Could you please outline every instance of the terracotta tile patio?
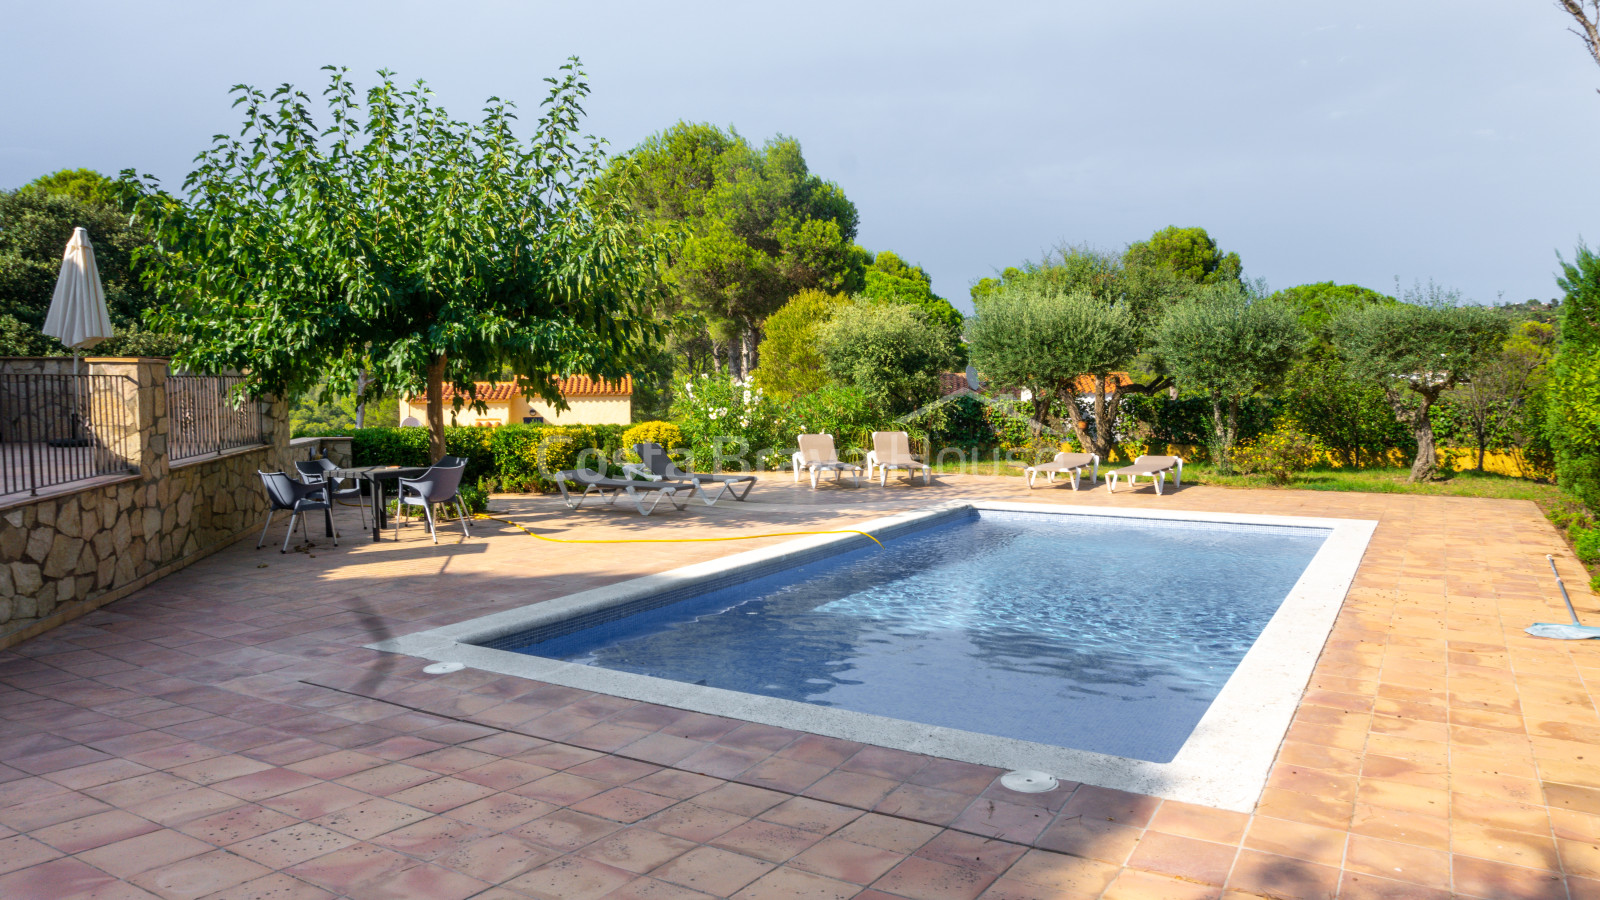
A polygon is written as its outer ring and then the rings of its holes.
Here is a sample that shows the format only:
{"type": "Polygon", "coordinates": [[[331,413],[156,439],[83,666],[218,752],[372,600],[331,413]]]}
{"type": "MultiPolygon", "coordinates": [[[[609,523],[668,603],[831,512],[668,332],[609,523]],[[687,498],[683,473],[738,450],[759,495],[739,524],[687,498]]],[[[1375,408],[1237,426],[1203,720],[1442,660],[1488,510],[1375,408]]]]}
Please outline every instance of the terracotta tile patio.
{"type": "MultiPolygon", "coordinates": [[[[0,898],[562,898],[1069,898],[1600,898],[1600,647],[1525,637],[1524,624],[1564,617],[1542,554],[1555,552],[1570,586],[1585,579],[1531,503],[1450,498],[1184,488],[1159,499],[1149,492],[1026,490],[1017,478],[947,477],[932,487],[797,488],[785,477],[763,481],[748,502],[643,518],[615,509],[570,513],[549,498],[501,498],[496,505],[540,533],[566,538],[701,537],[834,526],[955,497],[1378,519],[1381,523],[1253,815],[1228,812],[1075,784],[1041,796],[1009,793],[994,783],[999,771],[480,672],[427,677],[416,660],[361,649],[372,642],[775,541],[564,546],[536,541],[509,527],[481,521],[471,542],[434,545],[415,527],[398,543],[369,544],[348,509],[346,543],[283,556],[243,542],[113,605],[0,655],[0,898]]],[[[1580,612],[1596,615],[1594,598],[1578,589],[1580,612]]]]}

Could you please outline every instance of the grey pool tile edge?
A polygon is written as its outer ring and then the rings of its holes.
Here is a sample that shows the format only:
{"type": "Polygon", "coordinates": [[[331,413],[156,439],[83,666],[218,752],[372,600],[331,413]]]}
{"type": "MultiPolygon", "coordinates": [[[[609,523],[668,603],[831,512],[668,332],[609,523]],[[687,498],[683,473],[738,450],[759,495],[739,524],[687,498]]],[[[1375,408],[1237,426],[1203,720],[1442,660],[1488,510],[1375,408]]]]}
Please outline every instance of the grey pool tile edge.
{"type": "Polygon", "coordinates": [[[860,523],[857,529],[885,537],[986,509],[1053,514],[1270,525],[1327,529],[1330,535],[1171,763],[1157,763],[1059,747],[591,667],[478,646],[487,640],[719,577],[737,569],[770,570],[770,563],[809,556],[818,549],[861,541],[855,534],[806,537],[374,644],[368,648],[435,660],[457,661],[479,669],[637,700],[978,764],[1046,771],[1067,780],[1242,812],[1252,811],[1377,523],[1369,520],[1095,507],[1053,507],[1035,503],[984,501],[948,503],[860,523]]]}

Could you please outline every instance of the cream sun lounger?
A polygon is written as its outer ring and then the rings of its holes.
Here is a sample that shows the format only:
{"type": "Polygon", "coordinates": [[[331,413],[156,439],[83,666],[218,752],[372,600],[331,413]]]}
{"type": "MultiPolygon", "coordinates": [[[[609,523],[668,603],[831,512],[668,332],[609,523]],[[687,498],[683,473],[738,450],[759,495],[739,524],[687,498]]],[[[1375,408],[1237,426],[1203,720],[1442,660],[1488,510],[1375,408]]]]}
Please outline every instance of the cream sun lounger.
{"type": "Polygon", "coordinates": [[[1181,487],[1181,479],[1183,460],[1175,456],[1153,456],[1141,455],[1129,466],[1108,473],[1108,493],[1114,491],[1118,476],[1126,477],[1130,486],[1137,485],[1136,479],[1140,476],[1148,476],[1153,484],[1158,495],[1162,493],[1168,472],[1175,473],[1175,485],[1181,487]]]}
{"type": "Polygon", "coordinates": [[[821,471],[830,470],[835,471],[835,482],[839,480],[841,473],[848,471],[852,476],[853,482],[859,487],[860,466],[842,462],[838,460],[832,436],[825,434],[803,434],[798,436],[798,450],[792,456],[795,482],[799,482],[802,469],[809,471],[812,488],[816,489],[821,471]]]}
{"type": "Polygon", "coordinates": [[[687,507],[687,499],[680,505],[675,494],[684,484],[661,481],[641,481],[611,478],[588,468],[556,472],[553,478],[567,506],[575,510],[579,508],[591,492],[607,498],[608,503],[614,503],[618,495],[625,494],[631,499],[642,516],[648,516],[662,498],[667,498],[670,504],[681,510],[687,507]],[[568,490],[568,482],[583,486],[583,490],[574,501],[568,490]],[[654,495],[649,507],[645,506],[645,497],[648,493],[654,495]]]}
{"type": "Polygon", "coordinates": [[[1047,473],[1047,483],[1052,484],[1055,474],[1062,472],[1068,473],[1071,486],[1074,491],[1078,490],[1082,472],[1087,467],[1091,467],[1091,485],[1097,483],[1099,459],[1097,454],[1085,453],[1058,452],[1052,462],[1025,468],[1030,490],[1034,487],[1036,475],[1040,473],[1047,473]]]}
{"type": "Polygon", "coordinates": [[[878,470],[880,486],[886,485],[888,469],[908,469],[908,477],[914,479],[916,471],[920,469],[923,475],[925,485],[931,484],[931,467],[914,456],[910,451],[908,434],[904,432],[873,432],[872,437],[874,448],[869,454],[867,459],[869,480],[873,477],[874,467],[878,470]]]}

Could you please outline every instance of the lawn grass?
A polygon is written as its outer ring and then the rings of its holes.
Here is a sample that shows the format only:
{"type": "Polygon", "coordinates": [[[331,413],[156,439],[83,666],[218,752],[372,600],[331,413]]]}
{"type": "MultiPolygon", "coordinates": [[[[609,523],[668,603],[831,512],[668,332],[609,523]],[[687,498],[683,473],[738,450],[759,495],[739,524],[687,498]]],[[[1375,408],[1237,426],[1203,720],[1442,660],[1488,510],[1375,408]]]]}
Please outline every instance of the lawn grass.
{"type": "MultiPolygon", "coordinates": [[[[1200,484],[1222,487],[1416,494],[1529,500],[1541,504],[1557,502],[1565,495],[1553,484],[1487,473],[1459,472],[1440,480],[1416,484],[1407,483],[1408,468],[1342,469],[1318,469],[1298,474],[1288,485],[1277,485],[1260,475],[1222,475],[1206,463],[1185,464],[1183,475],[1185,484],[1200,484]]],[[[1025,465],[990,459],[960,464],[951,462],[934,467],[937,474],[955,474],[1023,476],[1025,465]]],[[[1102,472],[1120,467],[1126,463],[1102,464],[1102,472]]]]}
{"type": "Polygon", "coordinates": [[[1358,469],[1319,469],[1300,473],[1286,486],[1273,485],[1262,475],[1221,475],[1207,465],[1185,466],[1184,479],[1197,484],[1230,487],[1411,494],[1529,500],[1541,504],[1554,502],[1564,497],[1559,488],[1553,484],[1495,474],[1469,471],[1455,473],[1438,480],[1413,484],[1408,482],[1409,468],[1358,469]]]}

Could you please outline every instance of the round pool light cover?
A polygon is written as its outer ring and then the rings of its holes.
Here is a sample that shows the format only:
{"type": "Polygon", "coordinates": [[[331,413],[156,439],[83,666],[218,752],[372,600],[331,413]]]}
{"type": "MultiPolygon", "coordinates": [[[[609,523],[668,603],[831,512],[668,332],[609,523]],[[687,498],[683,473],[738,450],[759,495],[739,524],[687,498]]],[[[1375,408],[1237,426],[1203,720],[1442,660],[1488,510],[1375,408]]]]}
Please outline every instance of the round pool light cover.
{"type": "Polygon", "coordinates": [[[1018,770],[1007,773],[1000,778],[1002,786],[1013,791],[1025,793],[1040,793],[1052,791],[1059,785],[1056,778],[1042,771],[1026,770],[1018,770]]]}

